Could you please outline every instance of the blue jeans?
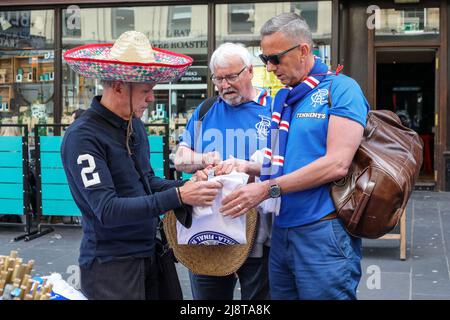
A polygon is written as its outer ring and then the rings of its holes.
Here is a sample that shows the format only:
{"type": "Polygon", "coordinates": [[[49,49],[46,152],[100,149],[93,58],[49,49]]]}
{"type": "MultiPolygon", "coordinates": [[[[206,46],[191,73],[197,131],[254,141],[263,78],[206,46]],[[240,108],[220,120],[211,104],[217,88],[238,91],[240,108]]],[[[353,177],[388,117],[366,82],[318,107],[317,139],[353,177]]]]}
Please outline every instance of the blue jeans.
{"type": "Polygon", "coordinates": [[[272,232],[272,238],[269,262],[269,272],[270,292],[272,299],[294,300],[298,299],[315,300],[347,300],[356,299],[356,290],[361,277],[361,239],[352,236],[346,232],[339,218],[291,228],[280,228],[274,225],[272,232]]]}
{"type": "Polygon", "coordinates": [[[234,289],[238,278],[241,286],[241,300],[265,300],[269,299],[268,268],[269,247],[264,246],[264,250],[263,257],[259,258],[248,258],[235,274],[227,276],[219,277],[213,276],[199,275],[189,272],[192,295],[194,300],[233,300],[234,289]]]}

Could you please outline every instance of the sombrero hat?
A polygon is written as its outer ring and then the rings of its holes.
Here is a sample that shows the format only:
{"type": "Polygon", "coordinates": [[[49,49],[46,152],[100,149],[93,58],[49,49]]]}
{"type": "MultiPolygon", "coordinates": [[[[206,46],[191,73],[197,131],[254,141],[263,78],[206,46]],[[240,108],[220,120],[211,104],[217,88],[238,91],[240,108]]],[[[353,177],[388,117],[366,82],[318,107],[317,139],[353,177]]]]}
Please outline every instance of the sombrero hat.
{"type": "Polygon", "coordinates": [[[156,82],[156,83],[173,81],[179,78],[189,67],[192,63],[193,59],[185,55],[180,54],[157,48],[152,48],[149,39],[142,33],[135,31],[126,31],[114,43],[98,44],[92,44],[76,47],[65,52],[64,58],[70,67],[76,72],[85,77],[92,78],[98,78],[104,80],[120,80],[126,82],[156,82]]]}
{"type": "Polygon", "coordinates": [[[258,215],[256,209],[252,209],[246,213],[246,233],[247,243],[236,245],[179,245],[177,239],[177,229],[176,224],[177,220],[173,211],[167,213],[163,221],[165,233],[170,246],[173,250],[175,257],[185,266],[191,271],[196,274],[215,276],[224,276],[232,274],[238,270],[246,260],[251,249],[255,238],[258,215]]]}

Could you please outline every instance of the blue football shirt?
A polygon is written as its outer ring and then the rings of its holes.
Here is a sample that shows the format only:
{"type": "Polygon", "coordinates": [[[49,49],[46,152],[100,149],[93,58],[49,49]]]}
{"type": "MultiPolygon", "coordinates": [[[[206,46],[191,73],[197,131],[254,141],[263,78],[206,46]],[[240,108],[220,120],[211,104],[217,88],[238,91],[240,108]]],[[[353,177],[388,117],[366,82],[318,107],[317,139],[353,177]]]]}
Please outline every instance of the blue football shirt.
{"type": "Polygon", "coordinates": [[[257,150],[263,148],[267,145],[267,137],[270,130],[271,112],[271,103],[272,99],[268,94],[267,90],[262,89],[254,100],[234,106],[227,104],[224,100],[219,97],[218,99],[206,114],[200,126],[198,124],[199,114],[202,103],[198,106],[189,120],[185,131],[180,139],[180,146],[185,146],[200,153],[216,151],[221,155],[223,160],[227,159],[230,155],[240,159],[249,160],[251,155],[257,150]]]}
{"type": "MultiPolygon", "coordinates": [[[[343,75],[329,75],[319,85],[302,99],[293,109],[289,132],[289,137],[287,143],[283,173],[288,174],[309,164],[326,154],[328,125],[330,115],[344,117],[357,122],[365,127],[367,114],[370,108],[368,103],[359,85],[353,79],[343,75]],[[329,90],[331,90],[332,104],[330,109],[328,98],[329,90]]],[[[276,225],[280,227],[292,227],[299,226],[314,222],[335,210],[331,196],[329,184],[298,192],[289,193],[282,196],[280,213],[275,220],[276,225]]]]}

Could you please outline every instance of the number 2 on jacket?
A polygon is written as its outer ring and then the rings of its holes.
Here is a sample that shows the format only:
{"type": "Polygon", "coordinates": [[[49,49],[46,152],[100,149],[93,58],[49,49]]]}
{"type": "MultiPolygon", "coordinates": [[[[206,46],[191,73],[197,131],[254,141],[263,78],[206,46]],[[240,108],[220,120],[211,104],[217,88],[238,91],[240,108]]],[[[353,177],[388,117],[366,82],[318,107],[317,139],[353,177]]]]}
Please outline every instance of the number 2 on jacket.
{"type": "Polygon", "coordinates": [[[92,156],[88,154],[83,154],[78,157],[77,162],[78,164],[82,164],[83,161],[88,161],[89,166],[87,167],[82,168],[81,172],[81,176],[85,187],[87,188],[90,186],[95,185],[101,183],[98,173],[93,173],[96,167],[95,161],[93,157],[94,156],[92,156]],[[88,179],[87,174],[92,174],[92,179],[88,179]]]}

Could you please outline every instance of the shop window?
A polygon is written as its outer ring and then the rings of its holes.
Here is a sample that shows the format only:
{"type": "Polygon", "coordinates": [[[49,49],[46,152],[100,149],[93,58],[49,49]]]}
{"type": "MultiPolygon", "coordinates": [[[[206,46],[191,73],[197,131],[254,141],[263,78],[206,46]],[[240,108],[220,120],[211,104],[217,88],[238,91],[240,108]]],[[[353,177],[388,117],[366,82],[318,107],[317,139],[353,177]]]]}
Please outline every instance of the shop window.
{"type": "Polygon", "coordinates": [[[134,8],[112,8],[112,28],[113,38],[117,38],[124,32],[135,29],[135,12],[134,8]]]}
{"type": "Polygon", "coordinates": [[[62,11],[62,17],[63,37],[77,37],[77,38],[81,37],[81,22],[80,9],[74,6],[72,6],[67,9],[62,11]]]}
{"type": "Polygon", "coordinates": [[[54,106],[53,101],[55,71],[54,66],[54,43],[53,39],[54,29],[54,10],[32,10],[30,11],[18,11],[0,12],[0,121],[6,123],[29,124],[31,129],[36,123],[53,123],[54,106]]]}
{"type": "Polygon", "coordinates": [[[304,18],[308,23],[310,29],[313,33],[317,31],[318,21],[318,4],[315,0],[311,2],[300,2],[292,3],[293,8],[290,10],[298,14],[304,18]]]}
{"type": "Polygon", "coordinates": [[[49,49],[54,47],[54,26],[53,22],[54,18],[54,10],[28,10],[26,11],[0,11],[0,50],[9,49],[49,49]]]}
{"type": "Polygon", "coordinates": [[[391,37],[395,36],[404,37],[435,38],[439,36],[440,29],[439,8],[407,8],[402,10],[390,9],[381,9],[375,17],[376,20],[377,16],[381,21],[375,23],[375,33],[378,38],[383,37],[391,37]]]}
{"type": "MultiPolygon", "coordinates": [[[[62,113],[61,123],[70,123],[71,119],[71,115],[75,110],[80,109],[84,110],[90,107],[91,101],[94,96],[101,94],[102,90],[99,80],[91,78],[87,78],[80,76],[71,70],[65,61],[63,61],[63,90],[62,113]]],[[[64,53],[66,50],[63,51],[63,55],[64,53]]]]}
{"type": "Polygon", "coordinates": [[[168,21],[167,37],[189,37],[191,30],[191,6],[174,6],[169,8],[168,21]]]}
{"type": "MultiPolygon", "coordinates": [[[[206,96],[207,90],[207,52],[208,48],[207,35],[207,5],[185,5],[183,6],[144,6],[120,8],[83,8],[79,9],[81,37],[74,37],[68,34],[62,36],[63,52],[76,46],[92,43],[105,43],[114,42],[121,33],[132,29],[142,32],[150,39],[152,46],[187,55],[194,59],[194,64],[178,81],[171,83],[157,84],[154,89],[156,101],[149,104],[148,108],[141,119],[146,123],[168,123],[170,128],[170,148],[174,149],[177,139],[178,127],[183,127],[194,110],[206,96]],[[191,19],[191,17],[204,17],[204,19],[191,19]]],[[[89,109],[93,96],[102,94],[103,88],[98,80],[81,77],[70,69],[64,60],[62,66],[62,123],[69,123],[71,113],[77,109],[89,109]]]]}
{"type": "Polygon", "coordinates": [[[229,34],[254,33],[255,17],[255,4],[229,4],[228,7],[229,12],[228,17],[229,21],[228,22],[229,34]]]}
{"type": "Polygon", "coordinates": [[[259,59],[260,49],[260,27],[268,20],[279,13],[288,11],[296,13],[302,16],[311,28],[314,44],[313,51],[315,55],[320,56],[326,64],[331,65],[331,31],[332,9],[332,1],[304,1],[300,2],[283,2],[240,4],[222,4],[216,5],[216,47],[225,42],[243,43],[253,56],[252,60],[254,73],[253,84],[258,87],[268,88],[271,95],[275,95],[278,90],[283,86],[273,73],[268,73],[265,67],[259,59]]]}

